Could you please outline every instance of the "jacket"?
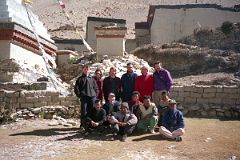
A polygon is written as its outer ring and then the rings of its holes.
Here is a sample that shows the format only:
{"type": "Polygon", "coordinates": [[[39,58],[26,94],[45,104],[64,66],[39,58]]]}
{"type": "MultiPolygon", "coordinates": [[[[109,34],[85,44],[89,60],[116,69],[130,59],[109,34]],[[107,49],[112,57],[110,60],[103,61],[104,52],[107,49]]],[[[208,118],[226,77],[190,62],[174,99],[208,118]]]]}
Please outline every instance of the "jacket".
{"type": "Polygon", "coordinates": [[[104,121],[105,123],[106,119],[106,112],[102,107],[98,113],[96,109],[97,108],[92,108],[92,110],[89,110],[91,111],[87,113],[86,118],[87,120],[96,122],[100,124],[103,124],[104,121]]]}
{"type": "Polygon", "coordinates": [[[137,78],[137,74],[133,72],[129,73],[127,73],[123,74],[121,78],[122,94],[123,101],[126,102],[131,100],[132,93],[134,90],[134,86],[136,78],[137,78]]]}
{"type": "Polygon", "coordinates": [[[110,77],[106,77],[103,81],[103,92],[105,101],[108,101],[108,97],[109,93],[114,93],[116,97],[116,100],[120,101],[118,100],[120,100],[121,92],[121,81],[119,77],[112,78],[109,76],[110,77]]]}
{"type": "Polygon", "coordinates": [[[165,69],[161,69],[158,73],[156,70],[153,74],[154,84],[154,90],[161,91],[161,90],[165,90],[169,91],[171,88],[173,84],[173,81],[171,76],[169,72],[165,69]]]}
{"type": "Polygon", "coordinates": [[[102,102],[103,98],[103,94],[102,90],[103,82],[101,79],[99,81],[94,75],[93,79],[94,78],[97,84],[98,88],[98,92],[97,99],[101,100],[102,102]]]}
{"type": "Polygon", "coordinates": [[[148,74],[146,75],[142,75],[137,77],[135,81],[135,85],[134,88],[136,92],[137,90],[140,94],[140,97],[139,98],[142,103],[143,100],[145,95],[147,95],[152,96],[153,88],[153,78],[152,74],[148,74]]]}
{"type": "Polygon", "coordinates": [[[121,104],[117,101],[113,102],[113,104],[109,104],[111,103],[107,102],[103,105],[103,109],[105,109],[107,115],[109,115],[113,113],[114,112],[115,112],[119,111],[120,105],[121,104]],[[110,107],[112,107],[112,112],[110,113],[109,109],[110,111],[110,107]]]}
{"type": "Polygon", "coordinates": [[[82,96],[96,97],[98,92],[98,87],[96,82],[94,78],[90,76],[88,76],[84,74],[82,74],[76,81],[74,88],[74,91],[76,95],[80,98],[82,96]]]}
{"type": "Polygon", "coordinates": [[[136,125],[138,121],[137,117],[132,113],[131,112],[125,113],[125,114],[120,111],[116,112],[118,113],[114,113],[114,115],[115,119],[116,119],[120,122],[124,122],[128,124],[129,125],[136,125]]]}
{"type": "Polygon", "coordinates": [[[150,103],[150,106],[147,108],[143,105],[140,106],[141,118],[142,119],[148,115],[150,115],[150,117],[155,116],[157,116],[158,112],[157,108],[154,103],[150,103]]]}
{"type": "Polygon", "coordinates": [[[176,109],[171,110],[171,109],[168,108],[166,112],[164,113],[162,121],[162,125],[166,128],[171,131],[171,132],[180,128],[184,128],[185,126],[182,112],[176,109]]]}

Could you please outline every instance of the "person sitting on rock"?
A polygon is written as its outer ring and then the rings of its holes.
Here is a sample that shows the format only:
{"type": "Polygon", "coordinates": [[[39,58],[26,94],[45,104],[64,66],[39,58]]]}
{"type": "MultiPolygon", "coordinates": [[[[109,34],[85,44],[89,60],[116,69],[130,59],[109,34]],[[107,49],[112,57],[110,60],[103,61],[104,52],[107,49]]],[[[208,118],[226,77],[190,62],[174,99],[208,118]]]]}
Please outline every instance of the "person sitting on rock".
{"type": "Polygon", "coordinates": [[[97,99],[96,101],[95,99],[95,107],[87,113],[86,117],[86,121],[84,125],[85,132],[85,136],[87,136],[94,130],[95,130],[101,134],[104,130],[104,126],[103,124],[106,120],[106,112],[102,107],[101,101],[97,99]]]}
{"type": "Polygon", "coordinates": [[[182,141],[182,137],[181,137],[184,133],[185,132],[184,127],[185,127],[183,115],[181,111],[180,111],[176,108],[176,104],[177,104],[175,100],[171,99],[170,99],[168,103],[169,103],[167,111],[164,114],[162,120],[162,125],[159,130],[160,134],[166,136],[167,138],[174,139],[177,141],[182,141]]]}
{"type": "Polygon", "coordinates": [[[158,126],[161,126],[162,120],[163,115],[167,109],[169,104],[168,103],[169,99],[170,99],[168,95],[167,96],[167,92],[162,92],[162,98],[160,100],[160,105],[156,108],[158,108],[158,116],[159,114],[158,126]]]}
{"type": "Polygon", "coordinates": [[[126,141],[128,135],[132,134],[133,130],[134,130],[136,125],[138,121],[136,116],[132,113],[129,111],[129,107],[127,102],[123,102],[121,105],[120,110],[112,116],[111,115],[110,122],[112,125],[112,129],[114,133],[114,137],[118,136],[117,135],[117,134],[122,136],[121,141],[126,141]]]}
{"type": "Polygon", "coordinates": [[[158,113],[157,108],[154,103],[151,102],[151,97],[149,96],[144,96],[143,105],[140,106],[141,117],[139,122],[138,125],[138,129],[141,131],[146,132],[148,129],[150,132],[151,133],[155,133],[155,131],[154,130],[157,124],[158,120],[158,113]]]}

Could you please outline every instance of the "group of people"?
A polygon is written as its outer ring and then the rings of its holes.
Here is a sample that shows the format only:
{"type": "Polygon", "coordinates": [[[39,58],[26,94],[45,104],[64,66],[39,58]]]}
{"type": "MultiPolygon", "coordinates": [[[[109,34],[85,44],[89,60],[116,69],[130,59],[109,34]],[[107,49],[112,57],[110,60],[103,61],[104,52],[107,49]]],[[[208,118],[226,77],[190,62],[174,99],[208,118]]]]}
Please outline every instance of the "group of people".
{"type": "Polygon", "coordinates": [[[116,76],[117,68],[111,67],[109,72],[109,76],[103,79],[101,70],[97,69],[94,76],[90,76],[90,67],[87,65],[83,65],[82,74],[76,81],[74,89],[75,93],[80,99],[81,103],[80,130],[83,131],[86,136],[94,130],[100,133],[107,129],[112,130],[114,140],[120,134],[122,142],[126,140],[128,135],[132,134],[133,131],[147,132],[154,133],[157,125],[159,126],[159,133],[162,135],[180,142],[184,133],[184,121],[182,112],[176,108],[177,104],[175,100],[169,98],[169,92],[173,84],[172,78],[169,72],[163,68],[160,62],[154,63],[155,72],[152,74],[148,72],[148,67],[142,66],[140,75],[139,76],[134,72],[132,63],[127,63],[127,72],[120,78],[116,76]]]}

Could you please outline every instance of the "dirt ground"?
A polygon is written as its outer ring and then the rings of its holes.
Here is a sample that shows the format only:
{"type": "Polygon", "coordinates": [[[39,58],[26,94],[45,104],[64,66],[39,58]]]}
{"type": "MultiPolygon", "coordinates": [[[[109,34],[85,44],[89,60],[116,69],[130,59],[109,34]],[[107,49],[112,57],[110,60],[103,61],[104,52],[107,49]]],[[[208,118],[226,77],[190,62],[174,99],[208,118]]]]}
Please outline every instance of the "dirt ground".
{"type": "Polygon", "coordinates": [[[128,138],[126,142],[122,142],[118,140],[110,141],[110,135],[105,135],[99,136],[95,134],[85,138],[79,133],[77,127],[69,128],[61,126],[53,127],[48,126],[49,120],[38,119],[36,120],[25,120],[5,125],[0,126],[0,160],[17,160],[21,159],[28,160],[36,159],[53,160],[73,160],[77,159],[90,160],[100,159],[111,160],[126,160],[130,159],[143,160],[147,159],[160,160],[168,160],[179,159],[183,160],[194,159],[204,160],[217,159],[240,159],[240,121],[223,121],[216,119],[198,119],[186,118],[186,133],[183,137],[183,141],[181,142],[170,141],[161,137],[158,133],[152,134],[134,135],[128,138]]]}

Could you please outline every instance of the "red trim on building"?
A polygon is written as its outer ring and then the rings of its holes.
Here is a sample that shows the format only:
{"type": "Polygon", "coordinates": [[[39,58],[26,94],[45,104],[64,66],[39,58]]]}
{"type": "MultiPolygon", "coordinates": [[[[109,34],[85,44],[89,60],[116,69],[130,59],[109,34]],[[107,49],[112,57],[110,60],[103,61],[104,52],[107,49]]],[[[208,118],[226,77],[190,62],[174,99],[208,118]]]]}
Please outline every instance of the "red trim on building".
{"type": "MultiPolygon", "coordinates": [[[[37,54],[39,55],[43,54],[39,51],[39,48],[38,43],[36,39],[31,37],[26,34],[14,29],[9,29],[0,28],[0,40],[10,40],[14,43],[37,54]]],[[[43,43],[41,43],[43,46],[43,48],[47,54],[54,55],[55,55],[56,50],[47,45],[43,43]]]]}

